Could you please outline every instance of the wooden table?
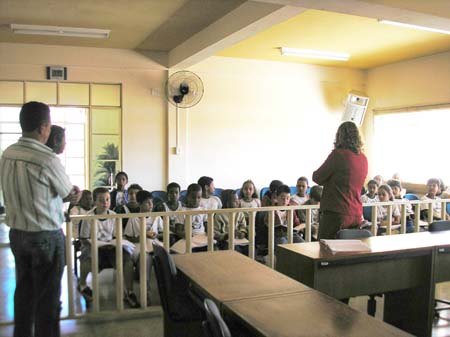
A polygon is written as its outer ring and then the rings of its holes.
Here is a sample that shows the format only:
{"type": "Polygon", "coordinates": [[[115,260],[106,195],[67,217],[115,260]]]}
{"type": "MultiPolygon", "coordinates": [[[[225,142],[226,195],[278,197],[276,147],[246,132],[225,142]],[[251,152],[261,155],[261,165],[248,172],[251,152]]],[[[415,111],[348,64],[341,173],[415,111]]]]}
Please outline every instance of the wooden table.
{"type": "Polygon", "coordinates": [[[284,295],[273,297],[265,297],[225,302],[223,311],[225,319],[230,316],[233,320],[238,320],[255,336],[300,337],[322,336],[369,337],[376,336],[380,337],[395,336],[410,336],[409,334],[358,311],[328,296],[316,291],[312,291],[295,294],[284,295]]]}
{"type": "Polygon", "coordinates": [[[311,287],[336,298],[343,298],[380,293],[385,293],[384,321],[416,335],[423,336],[431,336],[434,301],[434,293],[435,275],[440,270],[444,270],[450,277],[448,260],[436,268],[436,257],[437,246],[446,243],[450,243],[450,233],[431,233],[425,232],[388,236],[374,237],[362,240],[371,247],[371,252],[332,255],[329,251],[321,249],[319,242],[296,244],[279,245],[277,251],[277,270],[311,287]]]}
{"type": "Polygon", "coordinates": [[[207,297],[211,298],[219,303],[247,298],[311,291],[312,289],[249,258],[239,253],[232,251],[216,251],[214,252],[196,253],[180,255],[173,255],[174,260],[178,270],[189,279],[194,286],[207,297]]]}

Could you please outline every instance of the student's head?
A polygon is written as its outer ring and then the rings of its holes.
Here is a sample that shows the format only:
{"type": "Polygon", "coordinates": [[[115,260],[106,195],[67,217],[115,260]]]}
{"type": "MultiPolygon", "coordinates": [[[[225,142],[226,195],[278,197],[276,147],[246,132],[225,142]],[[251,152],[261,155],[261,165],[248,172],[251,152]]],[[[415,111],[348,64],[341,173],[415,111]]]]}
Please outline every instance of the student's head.
{"type": "Polygon", "coordinates": [[[93,196],[91,191],[87,190],[83,190],[81,193],[81,196],[79,202],[79,206],[84,209],[87,210],[88,210],[92,209],[93,205],[93,196]]]}
{"type": "Polygon", "coordinates": [[[347,149],[357,154],[361,153],[361,149],[363,144],[356,124],[350,121],[348,121],[341,124],[338,129],[336,135],[334,145],[336,149],[347,149]]]}
{"type": "Polygon", "coordinates": [[[51,128],[51,132],[47,141],[46,146],[50,147],[53,151],[54,153],[59,155],[59,154],[63,153],[64,150],[66,145],[65,136],[65,129],[57,125],[52,125],[51,128]]]}
{"type": "Polygon", "coordinates": [[[323,189],[323,187],[319,185],[312,186],[309,194],[310,199],[312,204],[316,204],[320,203],[322,195],[323,189]]]}
{"type": "Polygon", "coordinates": [[[374,176],[373,180],[377,181],[378,185],[379,186],[380,186],[384,183],[384,179],[381,175],[378,175],[374,176]]]}
{"type": "Polygon", "coordinates": [[[172,182],[167,185],[167,199],[169,203],[177,203],[179,199],[180,195],[180,192],[181,188],[179,184],[175,182],[172,182]]]}
{"type": "Polygon", "coordinates": [[[139,208],[141,212],[148,212],[152,211],[153,207],[153,199],[152,195],[149,191],[143,190],[141,190],[137,192],[136,197],[137,203],[139,204],[139,208]]]}
{"type": "Polygon", "coordinates": [[[276,192],[279,186],[283,185],[283,182],[279,180],[272,180],[269,186],[269,190],[272,192],[276,192]]]}
{"type": "Polygon", "coordinates": [[[234,190],[228,189],[222,191],[221,195],[221,199],[223,207],[224,208],[239,208],[239,200],[237,194],[234,190]]]}
{"type": "Polygon", "coordinates": [[[110,205],[110,195],[109,190],[103,187],[99,187],[94,189],[93,194],[94,204],[96,208],[98,214],[104,213],[109,209],[110,205]]]}
{"type": "Polygon", "coordinates": [[[392,179],[395,180],[401,181],[400,176],[400,174],[396,172],[396,174],[395,172],[392,176],[392,179]]]}
{"type": "Polygon", "coordinates": [[[439,190],[438,195],[439,195],[447,189],[447,187],[444,182],[440,177],[439,179],[439,190]]]}
{"type": "Polygon", "coordinates": [[[256,188],[255,185],[252,180],[246,180],[243,184],[240,191],[240,198],[243,198],[248,200],[251,199],[258,198],[258,196],[256,192],[256,188]]]}
{"type": "Polygon", "coordinates": [[[378,188],[379,184],[377,180],[373,179],[369,181],[367,186],[368,190],[368,194],[371,196],[375,196],[377,194],[378,190],[378,188]]]}
{"type": "Polygon", "coordinates": [[[131,203],[137,203],[137,194],[138,192],[143,190],[143,188],[138,184],[131,184],[128,188],[128,202],[131,203]]]}
{"type": "Polygon", "coordinates": [[[395,199],[400,199],[402,198],[401,193],[402,189],[401,182],[398,180],[390,179],[387,183],[391,188],[395,199]]]}
{"type": "Polygon", "coordinates": [[[185,203],[187,208],[198,208],[200,204],[200,202],[202,198],[202,189],[200,185],[198,184],[193,183],[188,186],[186,198],[185,203]]]}
{"type": "Polygon", "coordinates": [[[289,205],[290,199],[290,187],[286,185],[282,184],[284,185],[279,186],[276,191],[276,198],[277,206],[285,206],[289,205]]]}
{"type": "Polygon", "coordinates": [[[128,176],[125,172],[121,171],[117,173],[115,177],[115,183],[117,187],[118,190],[124,190],[126,185],[128,182],[128,176]]]}
{"type": "Polygon", "coordinates": [[[428,196],[433,197],[437,195],[439,193],[440,183],[439,179],[435,178],[429,178],[427,182],[428,196]]]}
{"type": "Polygon", "coordinates": [[[41,102],[31,101],[23,105],[20,112],[20,123],[22,131],[22,135],[25,136],[37,139],[41,143],[45,144],[47,141],[51,131],[51,124],[50,111],[49,106],[41,102]]]}
{"type": "Polygon", "coordinates": [[[378,191],[378,197],[380,202],[394,201],[394,196],[392,190],[390,186],[386,184],[382,184],[384,185],[379,186],[378,191]]]}
{"type": "Polygon", "coordinates": [[[214,193],[215,189],[213,178],[205,176],[203,176],[199,178],[198,183],[201,187],[203,195],[208,196],[208,195],[212,195],[214,193]]]}
{"type": "Polygon", "coordinates": [[[307,178],[303,176],[299,178],[298,178],[296,186],[297,192],[297,193],[300,197],[304,197],[308,188],[309,183],[307,178]]]}

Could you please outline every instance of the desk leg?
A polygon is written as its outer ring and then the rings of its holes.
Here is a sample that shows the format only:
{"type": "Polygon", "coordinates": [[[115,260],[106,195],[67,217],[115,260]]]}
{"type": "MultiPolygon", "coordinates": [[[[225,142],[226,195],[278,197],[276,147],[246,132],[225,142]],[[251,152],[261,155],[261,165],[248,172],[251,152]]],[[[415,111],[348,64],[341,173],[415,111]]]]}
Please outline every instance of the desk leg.
{"type": "Polygon", "coordinates": [[[412,334],[416,336],[431,336],[432,326],[432,311],[434,300],[434,287],[424,286],[416,288],[386,293],[384,303],[384,321],[412,334]]]}

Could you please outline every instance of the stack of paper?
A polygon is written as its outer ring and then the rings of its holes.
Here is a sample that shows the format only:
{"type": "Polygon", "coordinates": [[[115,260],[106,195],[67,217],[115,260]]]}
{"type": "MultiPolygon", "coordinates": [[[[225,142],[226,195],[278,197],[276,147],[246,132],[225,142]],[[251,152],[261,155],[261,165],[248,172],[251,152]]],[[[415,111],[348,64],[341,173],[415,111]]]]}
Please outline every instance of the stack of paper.
{"type": "Polygon", "coordinates": [[[337,253],[352,252],[370,252],[371,250],[369,246],[365,243],[360,240],[329,240],[321,239],[320,242],[321,247],[329,250],[333,255],[337,253]]]}

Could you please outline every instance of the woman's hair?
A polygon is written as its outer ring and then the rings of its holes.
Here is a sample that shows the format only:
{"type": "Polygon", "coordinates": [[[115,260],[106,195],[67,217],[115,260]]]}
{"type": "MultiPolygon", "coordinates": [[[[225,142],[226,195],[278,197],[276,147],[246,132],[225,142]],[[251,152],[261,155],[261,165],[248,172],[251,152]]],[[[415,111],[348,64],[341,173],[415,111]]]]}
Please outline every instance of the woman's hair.
{"type": "Polygon", "coordinates": [[[244,197],[243,192],[244,187],[248,184],[252,184],[254,189],[254,191],[251,197],[257,199],[258,197],[258,195],[256,191],[256,187],[252,180],[249,179],[244,182],[239,192],[239,198],[242,199],[244,197]]]}
{"type": "Polygon", "coordinates": [[[336,135],[334,145],[336,149],[348,149],[357,154],[359,154],[363,145],[357,126],[351,121],[348,121],[341,124],[338,129],[336,135]]]}
{"type": "Polygon", "coordinates": [[[53,152],[57,153],[58,154],[62,152],[63,151],[59,152],[65,140],[65,129],[57,125],[52,125],[51,128],[51,132],[47,141],[46,146],[47,146],[53,150],[53,152]]]}
{"type": "Polygon", "coordinates": [[[394,197],[393,192],[390,186],[386,184],[381,184],[383,185],[379,186],[378,191],[383,190],[389,195],[389,199],[390,201],[394,201],[394,197]]]}

